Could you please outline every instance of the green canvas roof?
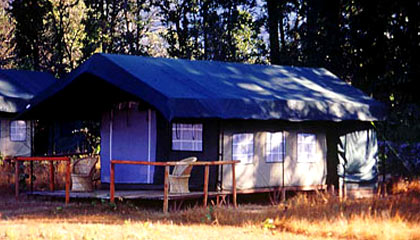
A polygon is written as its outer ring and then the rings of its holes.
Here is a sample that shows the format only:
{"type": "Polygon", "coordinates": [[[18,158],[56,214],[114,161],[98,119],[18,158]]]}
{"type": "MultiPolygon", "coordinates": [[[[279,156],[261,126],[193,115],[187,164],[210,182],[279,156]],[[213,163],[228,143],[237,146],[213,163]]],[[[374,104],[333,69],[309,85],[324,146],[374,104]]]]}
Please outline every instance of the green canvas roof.
{"type": "Polygon", "coordinates": [[[56,80],[51,74],[47,73],[30,71],[20,70],[4,70],[0,69],[0,112],[14,114],[22,111],[26,106],[31,99],[43,90],[49,86],[56,82],[56,80]]]}
{"type": "MultiPolygon", "coordinates": [[[[49,107],[60,104],[56,97],[63,91],[71,91],[81,99],[84,93],[77,93],[77,89],[85,89],[92,80],[92,76],[123,92],[136,97],[156,108],[169,120],[180,118],[257,119],[261,120],[272,119],[279,119],[293,121],[318,120],[329,120],[334,121],[351,120],[372,121],[384,119],[386,111],[384,105],[368,96],[358,89],[349,85],[327,70],[320,68],[309,68],[282,66],[244,64],[208,61],[195,61],[123,55],[103,54],[95,54],[62,81],[52,86],[40,94],[31,104],[31,110],[41,109],[48,102],[49,107]]],[[[96,89],[91,91],[101,91],[101,86],[95,83],[96,89]]]]}

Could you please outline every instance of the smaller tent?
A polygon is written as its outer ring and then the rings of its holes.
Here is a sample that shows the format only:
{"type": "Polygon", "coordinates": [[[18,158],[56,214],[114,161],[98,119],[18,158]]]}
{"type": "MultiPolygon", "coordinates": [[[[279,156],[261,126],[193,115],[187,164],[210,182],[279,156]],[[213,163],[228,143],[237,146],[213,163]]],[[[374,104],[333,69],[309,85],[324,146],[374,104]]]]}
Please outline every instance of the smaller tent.
{"type": "Polygon", "coordinates": [[[26,108],[27,104],[37,95],[51,85],[56,83],[56,79],[49,73],[20,70],[4,70],[0,69],[0,153],[4,156],[30,155],[32,147],[33,127],[31,121],[14,121],[13,119],[26,108]]]}
{"type": "Polygon", "coordinates": [[[42,91],[54,83],[56,83],[56,78],[49,73],[21,70],[4,70],[0,69],[0,114],[16,114],[22,112],[26,107],[30,100],[42,91]]]}

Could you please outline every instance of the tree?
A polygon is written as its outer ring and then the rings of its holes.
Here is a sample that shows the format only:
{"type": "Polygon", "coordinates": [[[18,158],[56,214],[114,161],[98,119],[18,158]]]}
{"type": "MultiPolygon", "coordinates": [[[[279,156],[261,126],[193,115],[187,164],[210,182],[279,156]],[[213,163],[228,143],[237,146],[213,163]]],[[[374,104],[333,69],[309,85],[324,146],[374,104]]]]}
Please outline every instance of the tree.
{"type": "MultiPolygon", "coordinates": [[[[270,62],[273,64],[280,64],[281,60],[280,53],[279,28],[279,22],[283,20],[282,16],[282,13],[279,7],[280,6],[280,2],[276,0],[267,0],[268,25],[269,38],[270,46],[270,62]]],[[[284,39],[283,37],[282,40],[284,39]]]]}
{"type": "Polygon", "coordinates": [[[14,67],[14,57],[15,59],[14,50],[15,44],[11,41],[14,37],[15,26],[10,16],[10,14],[7,10],[9,7],[9,1],[5,0],[0,0],[0,68],[10,68],[14,67]]]}
{"type": "Polygon", "coordinates": [[[31,1],[16,0],[11,3],[9,11],[16,24],[13,41],[16,45],[15,50],[16,60],[20,68],[49,71],[61,76],[65,73],[75,68],[77,62],[81,56],[81,40],[84,34],[81,19],[83,15],[84,7],[83,2],[76,0],[51,0],[31,1]]]}
{"type": "Polygon", "coordinates": [[[49,68],[60,76],[76,67],[77,63],[82,58],[82,41],[85,35],[82,21],[85,10],[85,6],[82,0],[52,0],[52,12],[49,23],[48,22],[49,31],[52,41],[50,48],[51,53],[50,66],[49,68]]]}
{"type": "Polygon", "coordinates": [[[48,13],[52,11],[51,3],[47,0],[16,0],[11,3],[9,10],[16,23],[14,39],[17,62],[21,68],[38,70],[45,69],[46,54],[42,54],[43,48],[49,40],[46,36],[47,28],[43,23],[47,19],[48,13]]]}
{"type": "Polygon", "coordinates": [[[197,59],[242,62],[262,62],[265,57],[265,45],[260,30],[263,23],[252,11],[257,7],[255,1],[237,0],[233,1],[187,0],[180,1],[170,0],[165,0],[157,3],[156,5],[160,13],[162,25],[167,29],[163,35],[168,44],[168,52],[170,56],[189,59],[197,59]]]}
{"type": "Polygon", "coordinates": [[[149,52],[161,55],[166,54],[160,49],[162,48],[156,40],[160,28],[155,28],[156,16],[156,10],[152,9],[152,4],[151,0],[126,0],[122,1],[100,0],[83,0],[87,7],[86,17],[83,21],[85,28],[86,36],[83,41],[83,59],[90,57],[93,53],[98,51],[108,53],[118,53],[138,55],[150,55],[149,52]]]}

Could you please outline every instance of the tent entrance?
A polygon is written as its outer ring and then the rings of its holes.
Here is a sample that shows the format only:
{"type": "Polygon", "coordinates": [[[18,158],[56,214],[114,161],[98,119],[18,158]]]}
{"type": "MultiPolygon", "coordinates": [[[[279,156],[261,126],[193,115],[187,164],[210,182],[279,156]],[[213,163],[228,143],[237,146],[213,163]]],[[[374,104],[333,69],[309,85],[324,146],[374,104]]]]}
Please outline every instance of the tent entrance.
{"type": "MultiPolygon", "coordinates": [[[[138,104],[130,102],[125,106],[121,107],[121,105],[116,109],[111,110],[107,115],[103,117],[101,131],[102,142],[101,145],[101,178],[102,182],[109,182],[109,174],[110,176],[109,166],[110,160],[122,160],[143,161],[154,162],[156,150],[156,112],[150,109],[140,110],[138,104]]],[[[127,184],[153,184],[154,166],[134,165],[118,165],[115,169],[115,182],[127,184]]]]}

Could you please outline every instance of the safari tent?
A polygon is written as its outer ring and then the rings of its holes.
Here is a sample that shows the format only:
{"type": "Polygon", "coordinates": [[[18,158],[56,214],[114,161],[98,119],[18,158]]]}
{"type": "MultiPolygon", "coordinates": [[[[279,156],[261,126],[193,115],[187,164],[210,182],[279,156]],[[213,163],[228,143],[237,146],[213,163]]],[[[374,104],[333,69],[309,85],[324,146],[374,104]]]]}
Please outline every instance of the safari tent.
{"type": "Polygon", "coordinates": [[[0,152],[3,157],[22,156],[27,156],[31,155],[33,130],[32,121],[15,120],[18,114],[24,110],[31,99],[33,98],[43,90],[57,81],[51,74],[47,73],[21,70],[4,70],[0,69],[0,148],[0,152]]]}
{"type": "MultiPolygon", "coordinates": [[[[240,160],[236,167],[237,188],[242,190],[277,187],[312,187],[337,184],[339,178],[359,184],[375,182],[376,176],[377,147],[376,136],[369,122],[385,119],[385,109],[383,105],[340,79],[326,69],[229,63],[210,61],[196,61],[107,54],[95,54],[61,81],[45,90],[28,105],[28,110],[21,117],[25,119],[51,118],[58,119],[101,119],[101,182],[105,185],[110,182],[110,160],[157,161],[177,161],[188,156],[196,156],[199,161],[217,161],[240,160]]],[[[161,186],[163,182],[163,170],[153,166],[120,166],[115,167],[115,183],[121,187],[150,188],[161,186]]],[[[215,166],[210,169],[210,189],[224,190],[231,188],[231,166],[215,166]]],[[[194,166],[190,180],[190,188],[200,188],[203,184],[203,169],[194,166]]]]}

